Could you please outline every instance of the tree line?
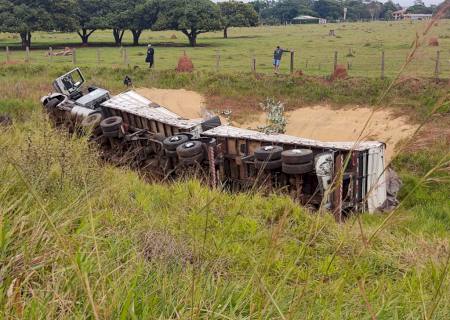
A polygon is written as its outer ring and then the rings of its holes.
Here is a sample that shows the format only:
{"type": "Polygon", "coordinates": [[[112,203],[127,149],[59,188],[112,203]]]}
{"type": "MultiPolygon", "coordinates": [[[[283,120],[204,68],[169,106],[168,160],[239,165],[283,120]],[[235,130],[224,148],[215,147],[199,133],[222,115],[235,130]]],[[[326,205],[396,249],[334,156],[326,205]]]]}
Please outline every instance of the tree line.
{"type": "MultiPolygon", "coordinates": [[[[83,45],[88,45],[90,36],[97,30],[112,30],[115,45],[120,46],[125,32],[128,30],[132,33],[134,45],[139,45],[140,36],[144,30],[176,30],[182,32],[188,39],[190,46],[196,46],[198,34],[212,31],[223,30],[224,39],[228,37],[229,27],[248,26],[255,26],[261,23],[268,24],[279,24],[290,23],[292,19],[299,15],[311,15],[332,20],[343,19],[343,8],[347,8],[347,20],[376,19],[390,19],[393,12],[402,7],[390,1],[383,3],[376,1],[356,0],[255,0],[246,4],[235,0],[216,3],[209,0],[0,0],[0,32],[16,33],[20,35],[22,47],[31,47],[32,33],[36,31],[57,32],[77,32],[83,45]]],[[[416,13],[434,12],[435,8],[425,6],[421,0],[416,0],[416,4],[408,10],[412,10],[416,13]]]]}
{"type": "MultiPolygon", "coordinates": [[[[267,24],[281,24],[290,23],[292,19],[300,15],[308,15],[327,19],[331,21],[343,21],[344,11],[346,7],[346,21],[375,20],[391,20],[393,12],[402,9],[400,5],[391,1],[384,2],[367,0],[270,0],[255,0],[250,2],[257,12],[262,23],[267,24]]],[[[432,13],[438,8],[434,6],[427,7],[422,0],[416,0],[413,6],[407,8],[407,13],[432,13]]]]}
{"type": "Polygon", "coordinates": [[[252,5],[236,1],[226,2],[217,4],[209,0],[0,0],[0,32],[19,33],[23,47],[31,47],[32,33],[36,31],[59,32],[76,32],[79,36],[83,45],[88,45],[90,36],[97,30],[111,30],[116,45],[121,46],[123,35],[127,29],[133,34],[133,45],[139,45],[139,40],[143,30],[178,30],[187,36],[190,46],[196,46],[198,34],[212,31],[223,30],[225,39],[228,34],[228,28],[239,26],[256,26],[259,22],[259,18],[252,5]]]}

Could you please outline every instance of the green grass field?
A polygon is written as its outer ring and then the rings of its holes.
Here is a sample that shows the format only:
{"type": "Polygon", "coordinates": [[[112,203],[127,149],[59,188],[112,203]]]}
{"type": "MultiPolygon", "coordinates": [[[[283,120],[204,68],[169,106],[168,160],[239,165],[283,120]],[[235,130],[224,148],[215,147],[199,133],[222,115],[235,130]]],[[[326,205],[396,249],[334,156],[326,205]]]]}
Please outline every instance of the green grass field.
{"type": "MultiPolygon", "coordinates": [[[[46,67],[0,66],[0,113],[12,114],[15,124],[11,128],[0,127],[0,298],[0,319],[60,318],[65,319],[397,319],[450,319],[450,279],[448,274],[450,251],[450,184],[448,166],[448,144],[437,141],[426,149],[401,154],[395,161],[395,167],[405,183],[401,195],[402,204],[387,223],[383,224],[388,214],[354,216],[344,224],[336,224],[330,215],[309,213],[285,197],[275,195],[266,198],[256,194],[230,194],[204,187],[197,181],[180,181],[170,184],[148,184],[134,172],[100,162],[97,152],[84,138],[74,138],[52,128],[39,106],[38,97],[48,92],[50,80],[61,71],[46,67]]],[[[210,75],[196,74],[193,80],[174,73],[160,74],[151,79],[136,71],[136,80],[171,86],[210,81],[210,75]]],[[[98,84],[114,90],[119,90],[122,70],[88,68],[85,74],[98,84]]],[[[335,94],[349,92],[348,83],[344,82],[334,88],[335,94]]],[[[216,77],[216,84],[226,85],[230,79],[216,77]]],[[[259,91],[264,84],[255,82],[259,91]]],[[[376,96],[377,92],[365,91],[376,96]]]]}
{"type": "MultiPolygon", "coordinates": [[[[257,72],[270,73],[272,68],[272,52],[276,45],[295,50],[295,69],[310,75],[329,75],[332,71],[334,63],[334,52],[338,51],[338,63],[346,66],[351,65],[349,72],[350,76],[379,77],[381,73],[381,52],[385,50],[385,74],[390,77],[395,76],[404,63],[416,34],[422,35],[426,22],[372,22],[370,23],[355,23],[316,25],[267,26],[252,28],[231,28],[229,39],[223,39],[221,32],[203,34],[199,36],[199,47],[195,48],[186,47],[187,39],[182,33],[171,31],[154,32],[148,31],[144,32],[141,38],[142,47],[131,47],[131,33],[125,32],[124,43],[127,47],[127,55],[130,66],[145,68],[145,44],[152,43],[156,48],[156,68],[162,70],[175,68],[179,57],[186,51],[193,60],[195,67],[200,70],[215,71],[218,53],[220,57],[220,72],[251,71],[252,57],[256,58],[257,72]],[[330,29],[335,29],[336,37],[327,36],[330,29]],[[173,34],[178,39],[170,39],[173,34]]],[[[440,76],[447,79],[450,74],[450,20],[441,20],[433,27],[427,36],[439,37],[439,47],[428,47],[427,38],[417,53],[415,61],[409,65],[403,74],[414,77],[434,77],[436,52],[440,50],[440,76]]],[[[95,31],[91,38],[92,48],[77,48],[76,55],[77,66],[89,65],[124,66],[123,50],[113,46],[112,31],[95,31]]],[[[46,55],[48,46],[52,46],[55,50],[66,45],[79,47],[80,39],[75,33],[43,33],[35,32],[32,39],[34,47],[42,49],[31,50],[31,64],[46,64],[51,62],[46,55]]],[[[3,48],[0,54],[0,62],[6,61],[6,45],[17,50],[20,43],[18,36],[13,34],[0,34],[0,44],[3,48]]],[[[10,57],[11,61],[24,62],[26,52],[13,50],[10,57]]],[[[72,64],[72,57],[53,57],[51,64],[72,64]]],[[[285,54],[282,64],[282,72],[289,73],[289,55],[285,54]]]]}

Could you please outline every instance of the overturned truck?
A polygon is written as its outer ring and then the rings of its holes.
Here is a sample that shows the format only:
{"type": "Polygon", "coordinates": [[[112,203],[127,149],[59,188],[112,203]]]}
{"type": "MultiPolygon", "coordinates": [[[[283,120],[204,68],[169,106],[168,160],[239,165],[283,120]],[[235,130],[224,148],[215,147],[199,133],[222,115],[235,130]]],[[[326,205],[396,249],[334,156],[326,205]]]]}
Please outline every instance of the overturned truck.
{"type": "Polygon", "coordinates": [[[105,157],[109,160],[145,170],[163,178],[178,176],[195,169],[206,177],[211,186],[220,186],[233,191],[244,191],[257,187],[268,192],[282,192],[290,195],[297,202],[310,207],[329,209],[339,221],[350,212],[372,212],[383,206],[387,198],[384,167],[385,144],[377,141],[351,142],[322,142],[281,134],[267,134],[222,124],[219,117],[214,116],[204,119],[185,119],[164,107],[152,102],[133,91],[128,91],[112,97],[106,89],[93,87],[83,88],[85,80],[81,71],[77,68],[55,80],[53,84],[55,92],[45,96],[40,101],[56,126],[64,126],[71,132],[82,132],[90,134],[92,140],[98,142],[105,157]]]}

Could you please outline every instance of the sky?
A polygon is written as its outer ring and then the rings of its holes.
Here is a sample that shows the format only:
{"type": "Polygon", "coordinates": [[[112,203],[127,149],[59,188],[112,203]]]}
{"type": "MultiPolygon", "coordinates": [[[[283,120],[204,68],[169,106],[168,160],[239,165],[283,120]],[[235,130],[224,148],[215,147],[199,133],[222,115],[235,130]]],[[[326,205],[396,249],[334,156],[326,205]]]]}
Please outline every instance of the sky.
{"type": "MultiPolygon", "coordinates": [[[[410,6],[414,4],[414,0],[391,0],[395,3],[399,3],[402,7],[406,7],[410,6]]],[[[432,4],[437,5],[443,2],[443,0],[423,0],[424,2],[427,6],[432,5],[432,4]]],[[[215,2],[225,1],[227,0],[212,0],[215,2]]],[[[248,2],[252,0],[243,0],[244,2],[248,2]]],[[[383,0],[378,0],[381,2],[386,2],[383,0]]]]}

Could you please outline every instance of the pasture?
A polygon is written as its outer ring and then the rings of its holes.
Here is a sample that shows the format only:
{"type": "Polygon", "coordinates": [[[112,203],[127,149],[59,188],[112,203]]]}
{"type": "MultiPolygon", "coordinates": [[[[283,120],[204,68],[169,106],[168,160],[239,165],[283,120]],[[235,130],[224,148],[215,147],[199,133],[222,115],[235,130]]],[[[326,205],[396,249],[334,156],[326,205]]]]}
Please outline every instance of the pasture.
{"type": "MultiPolygon", "coordinates": [[[[272,52],[276,45],[295,50],[294,69],[300,70],[309,75],[329,75],[334,67],[334,53],[338,51],[338,63],[348,67],[348,75],[360,77],[379,77],[381,73],[381,54],[385,51],[385,76],[394,77],[405,62],[417,33],[422,36],[428,22],[393,22],[344,23],[340,24],[309,25],[267,26],[251,28],[230,28],[229,39],[223,39],[221,31],[202,34],[198,40],[199,47],[193,48],[187,46],[187,39],[181,32],[171,31],[152,32],[147,30],[142,34],[139,47],[131,47],[132,34],[128,31],[124,34],[123,44],[126,49],[126,63],[124,57],[124,48],[114,47],[112,34],[110,30],[95,31],[90,38],[90,47],[81,47],[77,33],[33,33],[30,64],[73,64],[72,57],[48,57],[47,53],[50,46],[56,51],[67,46],[76,48],[76,64],[82,66],[120,66],[124,65],[146,67],[145,62],[146,43],[152,43],[156,48],[156,68],[160,70],[174,69],[180,56],[185,52],[192,58],[196,70],[217,71],[218,55],[220,72],[251,71],[253,56],[256,60],[256,72],[269,73],[272,69],[272,52]],[[331,28],[335,30],[336,37],[328,35],[331,28]]],[[[434,77],[435,73],[437,51],[440,50],[439,75],[443,78],[448,78],[450,73],[450,20],[441,20],[434,25],[427,34],[424,41],[416,52],[414,61],[408,65],[403,74],[413,77],[434,77]],[[428,46],[429,37],[438,37],[439,46],[428,46]]],[[[0,37],[0,63],[7,61],[5,46],[10,46],[10,63],[23,62],[26,58],[26,52],[20,48],[20,38],[16,35],[2,33],[0,37]]],[[[289,73],[289,53],[283,56],[281,72],[289,73]]]]}

